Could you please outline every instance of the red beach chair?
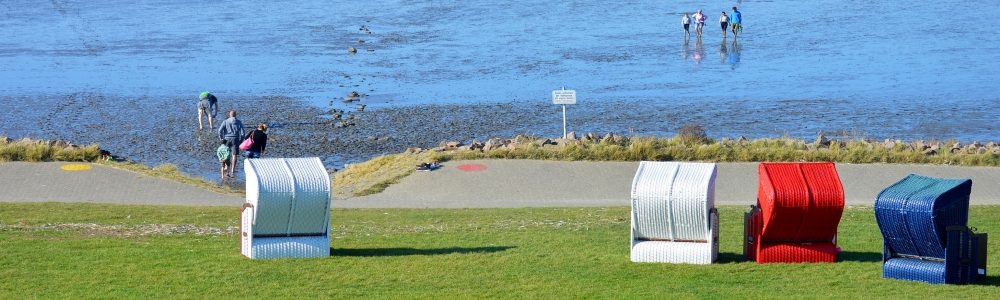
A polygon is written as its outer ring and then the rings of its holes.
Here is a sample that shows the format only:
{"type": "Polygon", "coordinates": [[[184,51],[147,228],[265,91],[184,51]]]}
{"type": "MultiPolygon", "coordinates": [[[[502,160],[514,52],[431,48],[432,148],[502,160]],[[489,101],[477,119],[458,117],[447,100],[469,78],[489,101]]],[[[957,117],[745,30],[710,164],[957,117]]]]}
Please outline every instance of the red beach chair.
{"type": "Polygon", "coordinates": [[[745,241],[744,254],[748,260],[764,263],[836,262],[837,249],[836,241],[837,229],[844,209],[844,194],[840,179],[833,163],[760,163],[758,170],[759,175],[757,205],[749,212],[745,214],[745,241]]]}

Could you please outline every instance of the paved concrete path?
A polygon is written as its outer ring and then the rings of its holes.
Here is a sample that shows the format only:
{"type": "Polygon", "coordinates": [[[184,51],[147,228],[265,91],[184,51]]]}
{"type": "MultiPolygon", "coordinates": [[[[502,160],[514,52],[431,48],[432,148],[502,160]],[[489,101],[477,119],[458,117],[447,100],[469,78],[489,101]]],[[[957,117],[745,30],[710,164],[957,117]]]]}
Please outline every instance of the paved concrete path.
{"type": "MultiPolygon", "coordinates": [[[[441,169],[429,172],[417,172],[403,179],[379,194],[333,202],[333,207],[444,207],[448,208],[479,207],[580,206],[630,206],[630,187],[639,162],[564,162],[521,160],[479,160],[448,162],[441,169]],[[459,171],[461,165],[483,165],[485,170],[474,172],[459,171]]],[[[971,178],[973,182],[972,204],[1000,204],[1000,168],[986,167],[962,167],[918,165],[854,164],[836,164],[845,192],[845,199],[848,204],[872,204],[880,191],[911,173],[943,178],[971,178]]],[[[716,184],[716,205],[748,205],[756,203],[757,163],[719,163],[716,184]]]]}
{"type": "MultiPolygon", "coordinates": [[[[638,166],[638,162],[565,162],[522,160],[478,160],[447,162],[440,170],[414,173],[379,194],[332,201],[332,207],[365,207],[450,208],[494,207],[580,206],[628,206],[632,178],[638,166]],[[464,166],[479,166],[483,170],[466,172],[464,166]]],[[[217,193],[191,186],[96,164],[0,162],[0,202],[38,202],[42,201],[193,205],[241,205],[245,199],[217,193]],[[88,166],[88,170],[72,170],[74,165],[88,166]]],[[[912,173],[937,177],[973,179],[972,204],[1000,204],[1000,168],[865,164],[861,165],[838,164],[837,168],[845,189],[845,197],[848,204],[873,204],[876,196],[882,189],[912,173]]],[[[757,163],[719,163],[716,187],[716,203],[720,205],[749,205],[756,202],[757,163]]]]}
{"type": "Polygon", "coordinates": [[[95,164],[58,162],[40,163],[18,162],[0,162],[0,202],[89,202],[131,204],[215,205],[237,206],[246,201],[241,198],[218,193],[168,180],[152,177],[129,171],[117,169],[95,164]]]}

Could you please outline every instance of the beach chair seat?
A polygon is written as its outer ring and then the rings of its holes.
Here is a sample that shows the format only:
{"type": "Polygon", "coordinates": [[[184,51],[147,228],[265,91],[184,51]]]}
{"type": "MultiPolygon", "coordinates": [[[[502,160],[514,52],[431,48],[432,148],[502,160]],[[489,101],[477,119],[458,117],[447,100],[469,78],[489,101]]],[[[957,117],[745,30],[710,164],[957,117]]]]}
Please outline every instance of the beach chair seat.
{"type": "Polygon", "coordinates": [[[838,250],[836,241],[838,225],[843,212],[844,200],[843,188],[834,164],[830,163],[759,163],[758,168],[758,188],[757,205],[751,207],[751,211],[744,215],[745,228],[744,233],[744,255],[748,260],[765,263],[835,262],[838,250]]]}
{"type": "Polygon", "coordinates": [[[631,195],[632,210],[631,215],[631,262],[647,262],[709,264],[718,258],[718,213],[714,205],[714,186],[716,175],[716,163],[706,163],[648,162],[643,160],[639,166],[633,181],[631,195]]]}
{"type": "Polygon", "coordinates": [[[986,277],[986,249],[987,237],[985,233],[976,233],[967,226],[972,181],[968,179],[942,179],[912,174],[883,190],[877,197],[874,208],[877,223],[883,237],[883,277],[906,280],[921,281],[936,284],[959,284],[975,282],[986,277]]]}
{"type": "Polygon", "coordinates": [[[246,176],[246,202],[241,210],[241,254],[252,259],[325,257],[330,255],[329,226],[330,216],[331,182],[325,167],[318,158],[271,158],[249,159],[244,161],[246,176]]]}

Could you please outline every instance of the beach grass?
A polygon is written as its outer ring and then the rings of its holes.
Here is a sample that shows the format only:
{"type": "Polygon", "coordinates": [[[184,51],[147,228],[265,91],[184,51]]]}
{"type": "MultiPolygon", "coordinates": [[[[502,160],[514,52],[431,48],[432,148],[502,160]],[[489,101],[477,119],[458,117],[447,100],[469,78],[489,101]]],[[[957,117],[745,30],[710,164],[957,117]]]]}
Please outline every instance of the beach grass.
{"type": "Polygon", "coordinates": [[[139,173],[149,176],[170,180],[221,193],[238,197],[245,197],[245,192],[226,185],[222,185],[199,178],[185,175],[173,164],[165,164],[154,167],[131,161],[110,161],[101,159],[101,147],[97,144],[82,146],[72,146],[54,141],[34,140],[30,139],[12,140],[0,135],[0,161],[53,162],[61,161],[70,162],[89,162],[139,173]]]}
{"type": "Polygon", "coordinates": [[[430,152],[416,154],[406,153],[380,156],[358,164],[349,165],[343,170],[335,173],[332,179],[332,197],[339,198],[355,197],[379,193],[391,184],[397,183],[401,179],[414,172],[417,164],[433,161],[435,155],[430,152]]]}
{"type": "Polygon", "coordinates": [[[635,137],[612,141],[593,140],[589,141],[556,139],[553,143],[544,143],[544,139],[528,136],[517,137],[508,145],[487,150],[446,150],[442,148],[382,156],[371,160],[353,165],[337,173],[333,183],[336,197],[357,197],[381,192],[389,185],[412,173],[416,164],[423,162],[486,159],[522,159],[568,161],[680,161],[723,162],[826,162],[864,164],[876,163],[895,164],[925,164],[971,166],[1000,166],[1000,155],[987,150],[983,153],[966,149],[950,151],[955,141],[920,142],[926,145],[940,144],[947,145],[932,152],[912,146],[915,142],[894,141],[890,144],[847,138],[831,140],[825,145],[789,138],[774,138],[751,140],[713,140],[696,128],[691,128],[672,138],[654,137],[635,137]]]}
{"type": "Polygon", "coordinates": [[[0,136],[0,161],[16,161],[39,162],[64,161],[73,161],[84,162],[97,160],[100,156],[100,149],[99,145],[91,145],[82,147],[37,140],[26,139],[18,140],[9,140],[6,137],[0,136]]]}
{"type": "Polygon", "coordinates": [[[932,164],[970,166],[1000,166],[1000,154],[989,151],[982,153],[965,149],[950,151],[954,141],[940,142],[948,146],[933,152],[910,147],[907,143],[893,142],[891,148],[884,144],[861,140],[833,140],[827,145],[817,146],[802,140],[787,138],[775,138],[751,140],[726,140],[698,139],[680,135],[672,138],[654,137],[633,137],[622,142],[596,141],[556,140],[556,145],[538,143],[539,139],[527,137],[526,141],[487,151],[466,150],[441,152],[437,158],[442,160],[455,159],[535,159],[573,161],[692,161],[715,162],[768,162],[827,161],[841,163],[932,164]]]}
{"type": "MultiPolygon", "coordinates": [[[[970,285],[937,285],[880,278],[882,241],[870,206],[846,207],[839,229],[838,242],[842,250],[837,263],[797,264],[758,264],[742,259],[742,214],[746,206],[721,206],[720,259],[712,265],[633,263],[629,261],[629,207],[478,209],[334,209],[331,213],[331,257],[307,259],[248,260],[238,253],[238,237],[232,226],[236,226],[238,210],[232,207],[149,206],[77,203],[0,203],[0,275],[0,298],[408,298],[506,298],[510,299],[637,298],[675,299],[680,298],[918,298],[922,299],[993,298],[1000,292],[1000,277],[992,274],[985,283],[970,285]],[[216,230],[176,231],[182,225],[216,230]]],[[[971,206],[969,223],[985,233],[1000,230],[1000,206],[971,206]]],[[[993,246],[989,252],[990,269],[996,269],[1000,251],[993,246]]]]}

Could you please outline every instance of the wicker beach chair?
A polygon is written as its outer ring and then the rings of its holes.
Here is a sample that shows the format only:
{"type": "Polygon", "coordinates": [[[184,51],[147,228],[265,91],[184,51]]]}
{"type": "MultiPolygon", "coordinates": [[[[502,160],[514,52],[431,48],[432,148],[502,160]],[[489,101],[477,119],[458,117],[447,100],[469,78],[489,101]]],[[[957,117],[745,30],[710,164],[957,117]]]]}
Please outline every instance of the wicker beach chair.
{"type": "Polygon", "coordinates": [[[969,204],[972,183],[971,179],[941,179],[912,174],[888,187],[877,196],[874,208],[876,219],[884,239],[883,266],[883,277],[926,282],[936,284],[957,284],[974,282],[985,278],[986,266],[986,233],[978,234],[967,228],[969,204]]]}
{"type": "Polygon", "coordinates": [[[329,230],[331,191],[331,183],[328,173],[319,158],[313,158],[273,158],[249,159],[244,161],[246,176],[246,202],[241,210],[241,253],[252,259],[322,257],[330,256],[329,230]]]}
{"type": "Polygon", "coordinates": [[[714,186],[716,175],[716,163],[645,162],[640,163],[633,181],[631,196],[632,207],[631,220],[631,262],[651,262],[709,264],[718,258],[718,213],[714,205],[714,186]]]}
{"type": "Polygon", "coordinates": [[[838,250],[836,242],[837,230],[844,206],[844,194],[839,176],[833,163],[760,163],[758,169],[758,192],[757,205],[745,214],[744,255],[748,260],[765,263],[835,262],[838,250]]]}

